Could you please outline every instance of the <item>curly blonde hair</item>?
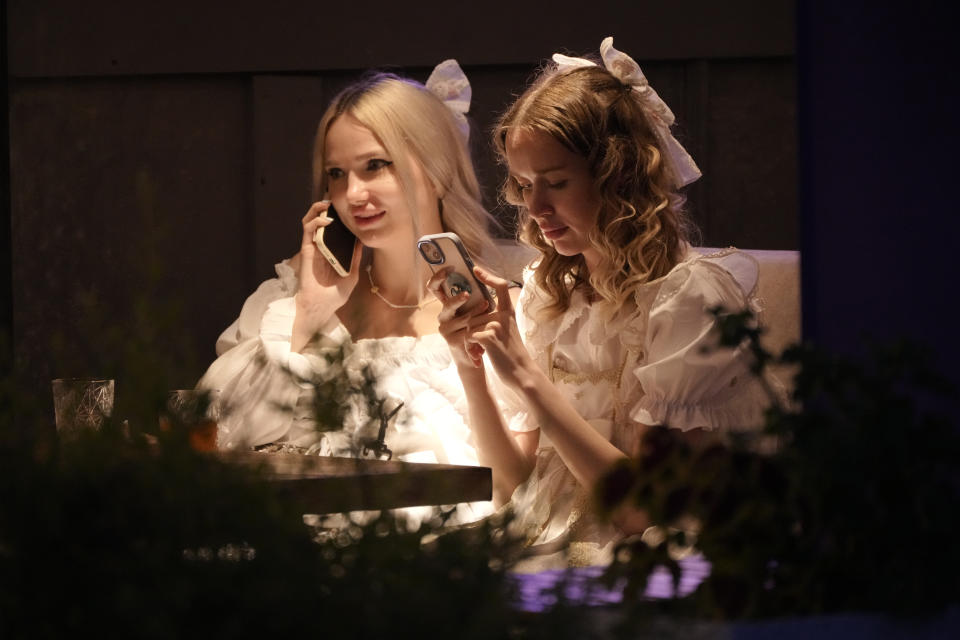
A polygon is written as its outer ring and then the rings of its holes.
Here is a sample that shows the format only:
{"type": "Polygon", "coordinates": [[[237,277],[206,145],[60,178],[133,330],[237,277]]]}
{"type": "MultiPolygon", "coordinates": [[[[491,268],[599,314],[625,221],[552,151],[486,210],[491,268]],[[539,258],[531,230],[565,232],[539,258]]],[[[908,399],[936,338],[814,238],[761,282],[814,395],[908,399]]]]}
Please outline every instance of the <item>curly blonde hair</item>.
{"type": "Polygon", "coordinates": [[[525,206],[517,182],[508,175],[501,189],[504,199],[519,209],[518,239],[541,252],[534,274],[535,282],[551,299],[545,310],[558,315],[569,309],[572,292],[580,286],[606,304],[609,314],[629,303],[638,287],[668,273],[679,262],[695,230],[683,208],[685,198],[675,189],[676,180],[662,155],[661,147],[644,111],[631,89],[599,65],[563,71],[547,68],[501,117],[494,130],[494,141],[501,163],[506,165],[506,139],[511,130],[540,131],[552,136],[569,150],[585,157],[602,201],[596,226],[587,239],[601,257],[600,264],[588,273],[583,255],[562,256],[548,243],[525,206]]]}
{"type": "MultiPolygon", "coordinates": [[[[422,169],[440,200],[441,223],[445,231],[452,231],[460,237],[469,253],[480,260],[496,252],[490,233],[497,223],[482,204],[481,193],[465,138],[458,128],[452,112],[441,100],[418,82],[389,73],[370,73],[344,89],[333,99],[318,125],[313,154],[313,199],[320,200],[328,190],[324,151],[327,131],[340,115],[349,114],[375,135],[392,159],[411,211],[416,211],[427,203],[416,203],[413,173],[408,158],[412,156],[422,169]]],[[[419,235],[414,215],[415,237],[419,235]]]]}

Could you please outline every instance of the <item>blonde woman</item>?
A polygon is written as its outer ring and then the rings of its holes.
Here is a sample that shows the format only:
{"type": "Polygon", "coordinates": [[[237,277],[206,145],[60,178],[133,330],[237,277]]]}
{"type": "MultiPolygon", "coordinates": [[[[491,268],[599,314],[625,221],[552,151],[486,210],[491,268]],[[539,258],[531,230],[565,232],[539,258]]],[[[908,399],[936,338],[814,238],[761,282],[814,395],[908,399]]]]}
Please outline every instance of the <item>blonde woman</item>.
{"type": "Polygon", "coordinates": [[[476,465],[476,451],[465,421],[463,391],[444,338],[438,334],[438,302],[424,287],[432,272],[416,252],[416,239],[422,234],[455,231],[475,257],[489,255],[493,246],[487,231],[493,220],[480,203],[480,192],[468,152],[466,111],[470,98],[469,83],[454,60],[440,64],[425,85],[390,74],[371,74],[343,90],[329,105],[318,126],[313,161],[313,204],[303,218],[300,252],[277,265],[277,277],[263,283],[247,300],[239,317],[217,341],[217,358],[197,386],[220,390],[220,400],[232,410],[220,425],[219,447],[257,446],[272,443],[297,450],[337,455],[355,454],[367,417],[360,402],[351,407],[343,430],[320,436],[309,412],[310,390],[289,373],[307,378],[325,368],[324,353],[346,345],[348,370],[356,374],[367,364],[376,378],[378,394],[400,408],[385,439],[395,459],[476,465]],[[338,276],[313,242],[318,228],[332,223],[325,213],[331,203],[359,242],[348,277],[338,276]]]}
{"type": "MultiPolygon", "coordinates": [[[[679,189],[700,176],[698,168],[668,130],[674,118],[631,58],[613,48],[610,37],[601,44],[601,62],[557,55],[538,80],[504,113],[495,131],[495,143],[509,174],[503,192],[518,207],[522,240],[537,250],[514,311],[506,282],[478,269],[478,275],[498,291],[499,306],[494,312],[470,317],[455,316],[461,298],[444,299],[441,329],[451,345],[468,398],[471,425],[476,435],[482,463],[493,467],[495,502],[511,504],[531,545],[531,568],[546,568],[559,562],[583,565],[607,562],[613,544],[622,534],[642,531],[646,524],[642,513],[623,513],[609,525],[592,511],[589,497],[599,478],[616,462],[634,453],[646,426],[663,424],[686,431],[693,440],[706,430],[759,424],[766,396],[749,372],[749,358],[739,350],[705,350],[716,345],[715,319],[707,310],[720,304],[731,310],[756,306],[757,264],[735,249],[711,256],[700,256],[690,245],[691,226],[684,213],[679,189]],[[502,412],[497,400],[515,395],[513,412],[502,412]],[[487,364],[494,368],[499,382],[488,381],[487,364]]],[[[442,272],[429,284],[438,294],[442,272]]]]}

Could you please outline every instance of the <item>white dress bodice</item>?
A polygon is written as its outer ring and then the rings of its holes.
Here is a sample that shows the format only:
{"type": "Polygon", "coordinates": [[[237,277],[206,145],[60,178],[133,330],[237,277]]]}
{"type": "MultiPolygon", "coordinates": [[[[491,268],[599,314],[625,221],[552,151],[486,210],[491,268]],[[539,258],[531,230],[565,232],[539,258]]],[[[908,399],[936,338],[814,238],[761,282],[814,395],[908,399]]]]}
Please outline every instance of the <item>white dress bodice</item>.
{"type": "MultiPolygon", "coordinates": [[[[717,348],[715,320],[708,310],[720,305],[733,312],[748,308],[759,314],[761,305],[756,297],[758,266],[750,256],[731,248],[706,257],[690,250],[685,259],[666,275],[639,287],[632,304],[609,317],[575,290],[568,310],[553,318],[545,311],[546,297],[538,288],[529,269],[517,308],[518,325],[529,352],[586,422],[628,455],[635,453],[645,425],[666,425],[673,428],[741,429],[759,426],[770,400],[763,385],[750,373],[750,355],[743,349],[717,348]]],[[[515,527],[527,536],[532,547],[553,550],[560,542],[569,543],[567,562],[576,565],[602,563],[619,534],[592,514],[590,491],[580,486],[554,449],[545,429],[541,429],[536,465],[528,480],[517,488],[510,505],[519,516],[515,527]]],[[[521,432],[542,426],[518,404],[508,426],[521,432]]]]}
{"type": "MultiPolygon", "coordinates": [[[[307,382],[329,376],[332,369],[327,357],[344,349],[343,371],[335,370],[359,385],[366,367],[372,377],[376,394],[388,408],[404,403],[390,423],[384,440],[397,460],[477,466],[477,453],[466,421],[467,409],[463,388],[445,340],[438,334],[415,337],[390,337],[353,341],[345,326],[334,316],[316,340],[302,353],[290,351],[298,279],[287,261],[276,265],[277,277],[264,282],[245,302],[239,317],[223,332],[217,343],[218,356],[198,383],[198,387],[219,390],[219,397],[226,410],[219,422],[218,446],[223,449],[279,443],[321,455],[353,456],[361,453],[363,439],[376,438],[379,427],[378,416],[371,417],[361,396],[348,396],[341,429],[318,432],[313,405],[314,386],[307,382]]],[[[473,503],[457,520],[475,519],[492,512],[491,502],[473,503]]]]}

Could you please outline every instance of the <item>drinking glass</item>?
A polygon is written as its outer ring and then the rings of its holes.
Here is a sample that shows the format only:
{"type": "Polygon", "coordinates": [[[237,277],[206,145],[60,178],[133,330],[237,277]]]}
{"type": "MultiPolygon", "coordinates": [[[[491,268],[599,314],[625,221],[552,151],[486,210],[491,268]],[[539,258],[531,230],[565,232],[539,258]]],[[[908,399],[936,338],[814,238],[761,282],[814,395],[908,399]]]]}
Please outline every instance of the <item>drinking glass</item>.
{"type": "Polygon", "coordinates": [[[60,378],[52,380],[56,427],[59,435],[73,434],[84,429],[100,430],[106,418],[112,414],[114,402],[114,392],[115,384],[113,379],[67,378],[60,378]]]}

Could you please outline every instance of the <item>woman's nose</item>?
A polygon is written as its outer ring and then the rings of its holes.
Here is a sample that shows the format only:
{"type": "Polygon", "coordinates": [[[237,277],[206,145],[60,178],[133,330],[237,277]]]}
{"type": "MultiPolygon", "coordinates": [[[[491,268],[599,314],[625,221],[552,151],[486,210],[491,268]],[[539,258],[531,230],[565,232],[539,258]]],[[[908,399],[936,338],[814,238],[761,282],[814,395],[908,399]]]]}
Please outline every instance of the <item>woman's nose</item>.
{"type": "Polygon", "coordinates": [[[369,196],[366,182],[354,173],[350,172],[347,177],[347,190],[346,195],[348,203],[355,206],[366,204],[369,196]]]}
{"type": "Polygon", "coordinates": [[[543,189],[534,186],[529,189],[527,199],[527,207],[531,215],[538,217],[549,215],[552,211],[552,207],[546,193],[543,189]]]}

